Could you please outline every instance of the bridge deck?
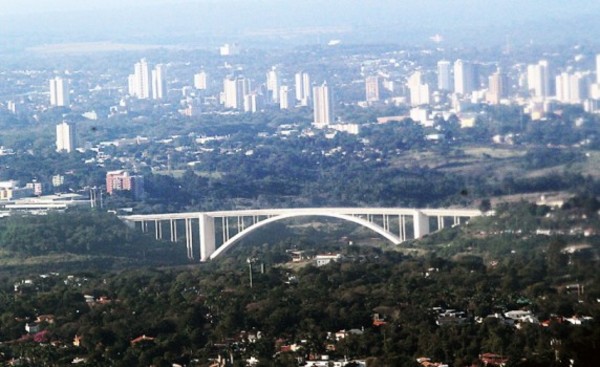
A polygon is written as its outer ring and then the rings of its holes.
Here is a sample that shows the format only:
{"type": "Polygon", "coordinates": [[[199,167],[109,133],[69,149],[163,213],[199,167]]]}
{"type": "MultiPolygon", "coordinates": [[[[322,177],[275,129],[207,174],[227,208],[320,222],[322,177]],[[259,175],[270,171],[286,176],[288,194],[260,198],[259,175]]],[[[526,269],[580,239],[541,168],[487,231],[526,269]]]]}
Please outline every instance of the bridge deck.
{"type": "Polygon", "coordinates": [[[201,212],[173,213],[136,215],[120,216],[124,220],[136,221],[143,220],[163,220],[176,219],[197,218],[204,214],[212,217],[274,216],[292,213],[309,215],[315,215],[333,213],[352,215],[414,215],[417,211],[427,216],[446,216],[469,217],[482,216],[481,211],[473,209],[430,209],[426,208],[422,209],[408,208],[337,208],[297,208],[275,209],[256,209],[223,211],[201,212]]]}

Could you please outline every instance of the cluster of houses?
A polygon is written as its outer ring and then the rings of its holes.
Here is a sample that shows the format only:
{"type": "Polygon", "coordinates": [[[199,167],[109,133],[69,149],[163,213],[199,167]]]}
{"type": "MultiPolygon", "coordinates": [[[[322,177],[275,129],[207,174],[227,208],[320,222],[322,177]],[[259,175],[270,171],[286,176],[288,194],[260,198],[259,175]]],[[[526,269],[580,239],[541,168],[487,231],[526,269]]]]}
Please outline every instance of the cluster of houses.
{"type": "MultiPolygon", "coordinates": [[[[551,322],[567,322],[573,325],[579,325],[593,319],[591,316],[575,315],[570,317],[554,316],[548,320],[541,321],[529,310],[522,309],[507,311],[503,313],[498,312],[490,314],[484,317],[474,317],[475,322],[482,323],[488,320],[494,319],[508,326],[514,327],[518,329],[522,328],[524,324],[533,324],[543,326],[549,326],[551,322]]],[[[439,307],[435,307],[430,310],[435,314],[437,326],[462,324],[470,321],[465,312],[453,309],[446,309],[439,307]]]]}

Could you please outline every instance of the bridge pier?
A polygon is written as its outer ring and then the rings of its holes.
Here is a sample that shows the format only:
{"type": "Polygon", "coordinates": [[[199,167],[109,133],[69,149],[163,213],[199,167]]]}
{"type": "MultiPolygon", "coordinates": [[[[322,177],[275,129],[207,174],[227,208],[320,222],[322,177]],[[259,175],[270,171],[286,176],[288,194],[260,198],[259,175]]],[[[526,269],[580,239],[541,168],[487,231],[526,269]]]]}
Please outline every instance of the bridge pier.
{"type": "Polygon", "coordinates": [[[420,238],[430,233],[429,216],[426,215],[421,211],[417,209],[413,215],[414,235],[415,239],[420,238]]]}
{"type": "Polygon", "coordinates": [[[200,241],[200,260],[205,261],[209,260],[211,254],[215,252],[216,248],[215,233],[215,229],[214,218],[206,214],[200,214],[199,218],[200,224],[199,223],[200,241]]]}
{"type": "Polygon", "coordinates": [[[192,218],[186,218],[185,221],[185,232],[187,255],[188,259],[192,259],[194,258],[193,253],[193,235],[192,218]]]}

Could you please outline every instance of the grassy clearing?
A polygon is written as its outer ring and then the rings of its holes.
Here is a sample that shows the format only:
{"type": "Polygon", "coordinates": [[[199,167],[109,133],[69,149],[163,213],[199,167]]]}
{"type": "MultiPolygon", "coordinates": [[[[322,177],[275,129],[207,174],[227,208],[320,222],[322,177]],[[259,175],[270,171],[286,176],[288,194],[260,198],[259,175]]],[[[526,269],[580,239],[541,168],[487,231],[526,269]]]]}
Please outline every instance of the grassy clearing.
{"type": "Polygon", "coordinates": [[[478,158],[484,158],[488,157],[498,159],[516,158],[524,156],[527,152],[523,149],[516,148],[484,147],[468,147],[463,149],[466,155],[469,155],[478,158]]]}

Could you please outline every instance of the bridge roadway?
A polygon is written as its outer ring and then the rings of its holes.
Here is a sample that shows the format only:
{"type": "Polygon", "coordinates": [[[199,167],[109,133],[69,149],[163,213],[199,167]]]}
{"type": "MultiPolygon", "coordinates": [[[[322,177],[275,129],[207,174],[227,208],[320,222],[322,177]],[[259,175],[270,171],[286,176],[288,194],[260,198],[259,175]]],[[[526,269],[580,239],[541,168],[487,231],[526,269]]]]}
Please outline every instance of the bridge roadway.
{"type": "Polygon", "coordinates": [[[163,239],[163,223],[169,223],[170,240],[174,242],[178,241],[178,223],[183,222],[184,232],[188,258],[194,259],[194,226],[198,226],[197,235],[200,253],[200,260],[205,261],[215,258],[224,252],[239,240],[258,228],[273,222],[290,218],[312,216],[332,217],[356,223],[377,233],[394,244],[399,244],[408,239],[422,237],[431,231],[430,218],[437,218],[437,230],[443,229],[450,218],[452,226],[460,224],[466,219],[483,215],[481,211],[473,209],[425,209],[403,208],[292,208],[288,209],[265,209],[199,212],[158,214],[119,216],[122,220],[134,227],[138,224],[145,233],[149,231],[149,222],[153,224],[156,239],[163,239]],[[221,245],[217,248],[215,239],[220,218],[220,226],[219,231],[222,236],[221,245]],[[412,236],[406,224],[412,221],[412,236]]]}

